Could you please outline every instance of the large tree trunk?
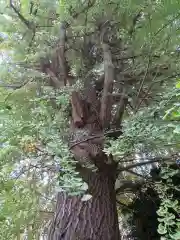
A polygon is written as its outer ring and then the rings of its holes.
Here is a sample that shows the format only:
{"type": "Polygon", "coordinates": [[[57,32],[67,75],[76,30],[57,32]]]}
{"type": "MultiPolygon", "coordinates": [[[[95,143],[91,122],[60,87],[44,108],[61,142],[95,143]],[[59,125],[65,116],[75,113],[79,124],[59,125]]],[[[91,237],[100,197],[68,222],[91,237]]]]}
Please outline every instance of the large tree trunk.
{"type": "Polygon", "coordinates": [[[82,201],[80,196],[69,196],[64,193],[58,193],[56,212],[54,217],[52,223],[49,233],[49,240],[120,240],[119,228],[117,211],[116,206],[116,199],[114,186],[115,180],[115,169],[112,165],[107,165],[102,172],[95,172],[85,169],[81,173],[84,180],[88,183],[89,187],[88,193],[92,195],[91,199],[87,201],[82,201]]]}
{"type": "Polygon", "coordinates": [[[71,131],[69,146],[71,152],[78,163],[78,171],[82,178],[88,185],[88,193],[92,195],[91,199],[87,201],[82,201],[82,196],[69,196],[65,193],[58,193],[57,204],[54,218],[53,218],[49,233],[49,240],[120,240],[118,218],[116,206],[115,181],[116,177],[116,169],[117,165],[103,153],[104,139],[104,132],[110,128],[111,116],[111,109],[112,105],[109,96],[112,93],[114,76],[113,75],[113,67],[110,50],[108,44],[103,44],[105,72],[104,89],[102,96],[102,102],[93,84],[85,83],[83,91],[72,91],[71,103],[72,111],[71,116],[70,133],[71,131]],[[92,171],[88,166],[93,164],[98,169],[97,172],[92,171]]]}

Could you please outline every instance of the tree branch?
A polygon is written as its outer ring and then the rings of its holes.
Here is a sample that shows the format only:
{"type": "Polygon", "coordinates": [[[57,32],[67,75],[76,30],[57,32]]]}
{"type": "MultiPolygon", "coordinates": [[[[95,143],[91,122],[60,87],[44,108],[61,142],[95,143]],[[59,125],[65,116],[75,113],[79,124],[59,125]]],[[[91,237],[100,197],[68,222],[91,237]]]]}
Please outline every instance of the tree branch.
{"type": "MultiPolygon", "coordinates": [[[[122,61],[125,60],[133,59],[143,57],[145,57],[145,54],[142,53],[140,54],[129,56],[125,56],[121,57],[120,55],[120,57],[117,55],[114,56],[113,59],[114,60],[122,61]]],[[[160,56],[158,55],[152,55],[152,58],[160,58],[160,56]]]]}
{"type": "Polygon", "coordinates": [[[47,67],[46,71],[48,75],[51,79],[55,88],[59,88],[63,85],[61,83],[54,73],[48,68],[47,67]]]}
{"type": "Polygon", "coordinates": [[[72,12],[71,8],[70,11],[69,11],[73,19],[77,19],[77,18],[80,14],[84,13],[92,7],[93,7],[96,1],[97,0],[91,0],[93,1],[88,0],[88,4],[81,10],[79,12],[73,13],[72,12]]]}
{"type": "Polygon", "coordinates": [[[131,209],[129,206],[116,199],[116,202],[122,207],[127,209],[131,209]]]}
{"type": "Polygon", "coordinates": [[[25,24],[28,29],[32,29],[32,25],[33,25],[31,22],[26,19],[25,18],[15,7],[13,4],[12,0],[10,0],[10,6],[14,11],[22,22],[25,24]]]}
{"type": "Polygon", "coordinates": [[[32,30],[32,37],[30,42],[29,43],[29,51],[30,49],[30,48],[32,45],[36,35],[36,28],[35,26],[32,30]]]}
{"type": "Polygon", "coordinates": [[[127,170],[127,172],[129,172],[131,174],[135,175],[135,176],[143,178],[143,179],[146,178],[146,177],[142,175],[131,170],[127,170]]]}
{"type": "Polygon", "coordinates": [[[132,181],[128,181],[124,183],[122,183],[124,184],[117,189],[116,190],[116,194],[123,193],[128,190],[130,190],[134,192],[134,191],[138,191],[145,182],[146,181],[138,181],[134,182],[132,181]]]}
{"type": "Polygon", "coordinates": [[[62,22],[60,28],[60,35],[59,42],[57,50],[57,54],[58,62],[60,70],[60,79],[64,84],[65,86],[67,83],[67,68],[65,54],[65,48],[66,34],[66,30],[67,24],[66,22],[62,22]]]}
{"type": "Polygon", "coordinates": [[[118,127],[116,128],[120,127],[122,121],[123,115],[127,105],[128,104],[127,95],[125,95],[125,88],[123,88],[123,89],[120,101],[117,108],[112,124],[112,125],[118,127]]]}
{"type": "Polygon", "coordinates": [[[156,157],[150,160],[142,162],[132,164],[124,167],[121,167],[117,170],[120,171],[126,171],[133,168],[139,167],[145,165],[150,164],[155,162],[166,161],[170,160],[173,161],[173,156],[169,156],[167,157],[156,157]]]}
{"type": "MultiPolygon", "coordinates": [[[[151,60],[149,55],[148,63],[146,69],[146,71],[141,83],[137,96],[137,102],[138,104],[138,99],[142,89],[145,81],[147,77],[150,65],[150,60],[151,60]]],[[[138,109],[138,105],[137,103],[136,110],[137,112],[138,109]]]]}
{"type": "Polygon", "coordinates": [[[178,13],[174,18],[170,20],[160,28],[157,30],[157,33],[156,31],[153,37],[155,37],[163,30],[170,25],[177,19],[180,17],[180,13],[178,13]]]}
{"type": "Polygon", "coordinates": [[[113,90],[114,72],[114,66],[113,66],[111,53],[109,45],[107,43],[103,43],[104,61],[104,70],[105,74],[104,85],[102,96],[101,103],[100,117],[102,125],[104,128],[108,128],[110,124],[111,118],[112,101],[110,96],[108,95],[111,94],[113,90]]]}
{"type": "Polygon", "coordinates": [[[73,91],[72,94],[71,98],[72,114],[72,118],[73,126],[78,127],[83,127],[85,124],[85,116],[82,100],[80,95],[79,92],[73,91]]]}
{"type": "Polygon", "coordinates": [[[142,10],[140,10],[134,17],[132,23],[132,25],[129,31],[129,34],[132,38],[132,36],[135,31],[136,25],[139,19],[142,15],[142,10]]]}
{"type": "Polygon", "coordinates": [[[139,102],[139,103],[136,108],[138,110],[142,103],[142,102],[146,100],[148,102],[146,99],[147,98],[148,100],[148,95],[150,91],[155,83],[154,79],[155,80],[156,79],[158,70],[157,70],[156,74],[153,79],[152,82],[149,87],[147,91],[145,92],[142,91],[143,95],[144,95],[139,102]]]}

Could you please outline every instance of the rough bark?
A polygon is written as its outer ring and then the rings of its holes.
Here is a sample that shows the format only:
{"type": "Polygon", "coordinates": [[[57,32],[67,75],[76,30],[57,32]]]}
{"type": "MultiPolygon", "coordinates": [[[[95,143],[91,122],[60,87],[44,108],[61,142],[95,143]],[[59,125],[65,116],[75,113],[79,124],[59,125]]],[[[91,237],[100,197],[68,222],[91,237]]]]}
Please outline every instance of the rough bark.
{"type": "Polygon", "coordinates": [[[49,232],[49,236],[48,240],[120,240],[118,220],[116,205],[116,198],[114,186],[115,182],[115,168],[111,165],[106,165],[103,171],[96,173],[89,170],[85,168],[81,174],[81,175],[85,181],[89,184],[89,188],[88,192],[92,195],[91,199],[87,201],[82,201],[80,196],[69,196],[64,193],[59,193],[58,196],[55,216],[53,218],[51,227],[49,232]]]}

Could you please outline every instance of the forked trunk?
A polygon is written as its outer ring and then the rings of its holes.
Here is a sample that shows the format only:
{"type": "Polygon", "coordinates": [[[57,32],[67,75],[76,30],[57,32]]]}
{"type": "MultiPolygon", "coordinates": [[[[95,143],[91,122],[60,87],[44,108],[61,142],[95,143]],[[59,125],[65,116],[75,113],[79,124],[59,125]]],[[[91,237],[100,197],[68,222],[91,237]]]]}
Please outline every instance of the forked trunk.
{"type": "Polygon", "coordinates": [[[91,199],[87,201],[82,201],[80,196],[78,197],[70,197],[63,193],[58,193],[56,212],[49,232],[49,236],[48,240],[120,240],[120,239],[117,210],[116,207],[116,199],[114,187],[115,179],[110,165],[103,171],[96,173],[86,169],[82,174],[85,181],[89,184],[89,188],[88,192],[92,195],[91,199]]]}

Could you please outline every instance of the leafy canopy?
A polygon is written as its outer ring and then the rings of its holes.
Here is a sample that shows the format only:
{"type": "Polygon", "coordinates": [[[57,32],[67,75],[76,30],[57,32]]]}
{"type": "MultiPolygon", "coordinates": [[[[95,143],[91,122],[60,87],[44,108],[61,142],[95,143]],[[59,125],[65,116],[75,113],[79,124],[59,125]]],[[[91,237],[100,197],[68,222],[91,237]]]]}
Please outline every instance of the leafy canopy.
{"type": "MultiPolygon", "coordinates": [[[[17,229],[25,229],[28,224],[35,221],[40,213],[38,209],[52,209],[54,202],[50,200],[54,194],[54,189],[63,189],[72,194],[82,193],[87,187],[82,181],[75,170],[75,163],[68,148],[68,132],[70,105],[69,98],[73,90],[81,88],[85,77],[92,71],[97,70],[102,71],[101,47],[97,37],[98,28],[102,20],[109,18],[113,24],[113,36],[118,42],[118,46],[113,56],[117,58],[125,58],[122,68],[118,72],[118,76],[123,80],[127,74],[130,78],[129,84],[125,84],[126,92],[128,96],[129,104],[124,114],[123,129],[123,135],[116,140],[106,139],[105,153],[112,153],[121,166],[121,161],[134,157],[136,153],[141,154],[147,153],[152,156],[162,154],[166,155],[169,150],[175,150],[179,149],[179,105],[179,89],[173,87],[179,70],[178,58],[179,30],[178,26],[180,5],[179,1],[133,1],[129,0],[95,1],[14,1],[13,6],[18,9],[19,15],[7,1],[1,0],[0,25],[0,50],[3,56],[1,63],[0,77],[1,81],[0,94],[0,142],[1,192],[0,196],[2,204],[0,226],[2,239],[12,239],[17,233],[17,229]],[[65,20],[71,27],[67,34],[67,49],[66,54],[71,74],[78,80],[71,87],[67,86],[55,91],[47,85],[50,77],[42,71],[40,63],[46,59],[51,60],[56,52],[60,34],[60,23],[65,20]],[[93,46],[90,50],[92,62],[85,58],[87,46],[83,49],[87,35],[92,37],[93,46]],[[52,106],[52,98],[56,107],[52,106]],[[153,117],[158,113],[158,119],[153,117]],[[14,227],[9,230],[9,224],[14,227]],[[144,98],[148,98],[147,103],[144,98]],[[165,110],[166,114],[163,120],[165,110]]],[[[117,61],[117,67],[121,63],[117,61]]],[[[118,86],[115,92],[119,91],[118,86]]]]}

